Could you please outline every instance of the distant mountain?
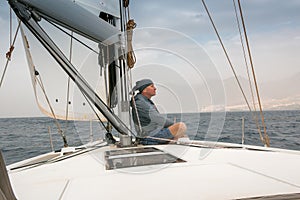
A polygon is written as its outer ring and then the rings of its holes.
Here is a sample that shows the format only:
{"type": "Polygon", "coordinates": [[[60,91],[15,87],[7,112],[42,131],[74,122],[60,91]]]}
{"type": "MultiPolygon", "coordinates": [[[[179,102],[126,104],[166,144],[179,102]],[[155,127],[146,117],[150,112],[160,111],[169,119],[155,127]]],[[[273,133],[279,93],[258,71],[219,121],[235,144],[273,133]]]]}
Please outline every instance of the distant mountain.
{"type": "Polygon", "coordinates": [[[248,81],[247,79],[242,77],[238,77],[239,83],[237,81],[234,77],[226,79],[225,79],[223,83],[224,83],[225,92],[226,94],[227,106],[233,106],[243,104],[247,104],[244,102],[246,102],[240,89],[239,84],[243,89],[245,95],[249,100],[251,99],[251,95],[248,81]]]}
{"type": "Polygon", "coordinates": [[[262,94],[263,92],[265,98],[268,99],[283,99],[283,98],[296,96],[300,94],[300,87],[299,89],[300,83],[300,73],[298,73],[287,79],[281,79],[283,80],[269,82],[262,84],[262,94]]]}
{"type": "MultiPolygon", "coordinates": [[[[277,81],[272,81],[263,83],[258,85],[259,90],[262,103],[264,109],[269,110],[299,109],[300,109],[300,72],[291,77],[277,81]]],[[[242,93],[241,93],[237,84],[235,78],[230,78],[225,80],[224,81],[224,85],[226,93],[227,99],[227,110],[242,110],[248,108],[244,102],[242,93]]],[[[239,77],[240,82],[244,90],[245,94],[249,100],[252,107],[252,100],[251,93],[249,87],[248,80],[242,77],[239,77]]],[[[255,97],[256,99],[256,92],[255,97]]],[[[253,86],[254,89],[254,83],[253,86]]]]}
{"type": "MultiPolygon", "coordinates": [[[[214,80],[205,80],[205,83],[194,83],[189,85],[178,81],[168,84],[168,90],[164,90],[161,87],[158,91],[159,94],[157,98],[161,104],[165,106],[165,110],[170,110],[173,112],[180,112],[183,110],[187,112],[208,111],[206,112],[215,111],[219,111],[224,109],[224,103],[227,111],[233,111],[248,110],[248,107],[235,78],[231,77],[222,81],[214,80]],[[175,96],[177,101],[170,101],[175,96]],[[168,92],[171,96],[165,96],[168,92]],[[225,93],[225,99],[223,98],[225,93]]],[[[300,109],[300,72],[288,78],[276,81],[271,81],[258,84],[259,91],[262,104],[264,110],[283,110],[300,109]]],[[[251,92],[248,79],[242,77],[238,77],[240,84],[243,89],[244,93],[251,108],[253,111],[253,104],[251,92]]],[[[257,92],[253,91],[255,99],[257,103],[256,93],[257,92]]],[[[252,83],[252,88],[255,89],[254,83],[252,83]]]]}

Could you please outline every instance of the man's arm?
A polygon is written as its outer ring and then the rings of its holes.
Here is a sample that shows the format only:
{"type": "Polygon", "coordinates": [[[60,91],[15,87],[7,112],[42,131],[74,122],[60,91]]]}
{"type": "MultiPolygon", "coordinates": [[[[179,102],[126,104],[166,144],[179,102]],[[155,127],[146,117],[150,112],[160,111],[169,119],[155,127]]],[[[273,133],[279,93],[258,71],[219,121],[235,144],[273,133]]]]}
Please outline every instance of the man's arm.
{"type": "Polygon", "coordinates": [[[173,121],[169,120],[169,119],[158,112],[155,108],[151,108],[149,111],[149,117],[151,121],[151,123],[155,123],[157,126],[161,126],[162,128],[166,128],[174,124],[173,121]]]}
{"type": "Polygon", "coordinates": [[[164,116],[160,114],[157,110],[154,105],[147,101],[142,98],[140,98],[140,99],[136,101],[136,105],[138,112],[139,118],[142,126],[153,126],[155,129],[159,127],[162,128],[166,128],[174,124],[173,121],[172,121],[168,119],[164,116]]]}

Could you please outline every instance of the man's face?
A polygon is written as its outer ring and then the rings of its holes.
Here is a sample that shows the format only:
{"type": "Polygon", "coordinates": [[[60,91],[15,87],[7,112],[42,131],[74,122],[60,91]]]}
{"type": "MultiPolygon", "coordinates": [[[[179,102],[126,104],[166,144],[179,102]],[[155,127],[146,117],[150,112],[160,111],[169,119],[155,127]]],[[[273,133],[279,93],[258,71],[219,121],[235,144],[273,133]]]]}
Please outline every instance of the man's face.
{"type": "Polygon", "coordinates": [[[155,88],[154,84],[152,84],[148,86],[142,91],[142,94],[148,97],[148,98],[152,98],[151,97],[156,95],[156,86],[155,88]]]}

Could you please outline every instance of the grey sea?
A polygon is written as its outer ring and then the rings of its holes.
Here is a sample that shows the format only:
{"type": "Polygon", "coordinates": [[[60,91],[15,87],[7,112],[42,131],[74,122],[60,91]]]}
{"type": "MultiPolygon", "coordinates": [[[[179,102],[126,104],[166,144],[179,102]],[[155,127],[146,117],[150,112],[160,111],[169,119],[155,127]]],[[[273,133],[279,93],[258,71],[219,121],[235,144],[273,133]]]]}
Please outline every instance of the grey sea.
{"type": "MultiPolygon", "coordinates": [[[[0,118],[0,149],[4,156],[5,161],[7,165],[19,161],[51,151],[59,149],[63,147],[63,141],[59,133],[58,125],[66,136],[69,146],[75,146],[87,143],[88,141],[104,138],[105,133],[104,129],[100,123],[96,122],[60,121],[57,124],[52,118],[0,118]]],[[[182,121],[186,123],[188,128],[188,134],[191,139],[200,140],[217,141],[233,143],[242,143],[242,133],[244,133],[244,144],[263,146],[256,125],[253,114],[246,112],[228,112],[224,113],[195,113],[173,114],[168,114],[168,118],[178,121],[182,121]]],[[[300,150],[300,111],[265,111],[264,114],[266,129],[270,139],[271,147],[275,147],[296,150],[300,150]]],[[[261,132],[263,133],[263,127],[260,127],[261,132]]]]}

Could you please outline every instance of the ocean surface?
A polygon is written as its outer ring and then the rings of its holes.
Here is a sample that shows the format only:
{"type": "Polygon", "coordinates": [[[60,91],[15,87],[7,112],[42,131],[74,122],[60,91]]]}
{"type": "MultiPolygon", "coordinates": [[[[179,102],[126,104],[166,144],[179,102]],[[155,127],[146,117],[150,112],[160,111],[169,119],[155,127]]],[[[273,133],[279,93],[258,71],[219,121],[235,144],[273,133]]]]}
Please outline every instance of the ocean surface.
{"type": "MultiPolygon", "coordinates": [[[[4,156],[5,161],[7,165],[19,161],[51,151],[59,149],[63,147],[63,141],[57,127],[60,126],[60,128],[66,136],[69,145],[74,146],[84,144],[90,141],[103,138],[105,133],[104,129],[100,123],[96,122],[59,121],[59,126],[53,119],[47,118],[0,118],[0,149],[4,156]]],[[[178,121],[182,121],[186,123],[188,128],[188,134],[191,139],[199,140],[218,141],[242,144],[242,134],[244,131],[244,144],[263,146],[257,128],[255,121],[255,115],[248,112],[227,112],[225,113],[195,113],[173,114],[168,114],[168,118],[178,121]]],[[[265,111],[264,115],[267,133],[269,135],[271,147],[275,147],[296,150],[300,150],[300,111],[265,111]]],[[[260,128],[263,134],[263,127],[260,128]]]]}

